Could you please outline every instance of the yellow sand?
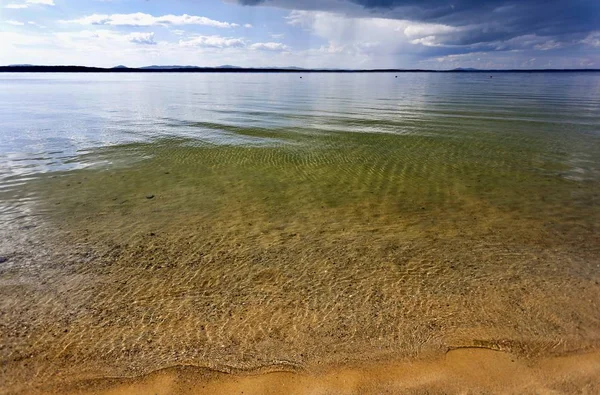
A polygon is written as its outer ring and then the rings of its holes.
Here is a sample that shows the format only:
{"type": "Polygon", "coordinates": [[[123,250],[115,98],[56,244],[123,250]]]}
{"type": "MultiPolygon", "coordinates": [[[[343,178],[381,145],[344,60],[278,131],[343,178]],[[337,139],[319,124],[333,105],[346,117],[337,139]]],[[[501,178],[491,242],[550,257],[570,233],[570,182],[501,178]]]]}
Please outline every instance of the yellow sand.
{"type": "Polygon", "coordinates": [[[124,394],[308,394],[414,393],[425,394],[438,393],[451,394],[478,393],[551,394],[572,393],[593,394],[600,393],[600,353],[597,352],[538,360],[520,359],[510,354],[486,349],[467,348],[449,351],[443,358],[434,361],[376,363],[359,366],[328,367],[302,373],[286,372],[277,372],[238,374],[226,374],[193,367],[175,367],[159,371],[143,377],[123,379],[101,379],[68,383],[44,389],[41,393],[53,394],[58,393],[119,395],[124,394]]]}

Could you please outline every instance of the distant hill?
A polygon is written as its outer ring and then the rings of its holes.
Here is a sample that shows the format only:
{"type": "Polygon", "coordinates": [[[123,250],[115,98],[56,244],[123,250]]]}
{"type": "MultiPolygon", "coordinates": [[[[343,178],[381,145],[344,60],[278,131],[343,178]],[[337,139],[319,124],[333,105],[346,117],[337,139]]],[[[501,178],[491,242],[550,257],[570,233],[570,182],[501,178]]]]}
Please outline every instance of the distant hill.
{"type": "Polygon", "coordinates": [[[455,71],[481,71],[475,68],[465,68],[459,67],[461,68],[456,68],[452,70],[455,71]]]}
{"type": "MultiPolygon", "coordinates": [[[[243,67],[232,65],[224,65],[213,67],[207,67],[188,65],[153,65],[149,66],[145,66],[138,68],[129,68],[133,70],[135,69],[146,70],[164,70],[187,69],[244,69],[243,67]]],[[[276,69],[289,70],[306,70],[299,67],[290,66],[286,67],[276,68],[276,69]]],[[[126,66],[121,65],[113,67],[113,69],[121,69],[125,68],[130,69],[126,66]]],[[[274,67],[258,67],[253,69],[275,69],[274,67]]]]}
{"type": "MultiPolygon", "coordinates": [[[[224,65],[213,67],[208,67],[185,65],[154,65],[141,67],[138,69],[149,70],[164,70],[185,69],[242,69],[242,67],[233,65],[224,65]]],[[[296,67],[284,67],[280,69],[293,70],[303,70],[302,68],[296,67]]],[[[259,67],[255,69],[274,69],[271,67],[259,67]]]]}

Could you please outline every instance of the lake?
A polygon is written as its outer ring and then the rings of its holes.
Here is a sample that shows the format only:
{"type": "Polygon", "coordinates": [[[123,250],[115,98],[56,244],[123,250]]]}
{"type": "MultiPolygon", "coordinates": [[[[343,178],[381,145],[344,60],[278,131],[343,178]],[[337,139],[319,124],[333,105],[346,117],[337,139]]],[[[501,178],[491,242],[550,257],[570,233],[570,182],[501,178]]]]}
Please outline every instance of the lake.
{"type": "Polygon", "coordinates": [[[484,348],[532,359],[599,349],[600,337],[600,73],[573,73],[173,74],[0,74],[0,361],[0,380],[10,389],[24,391],[38,385],[92,378],[137,376],[171,366],[198,366],[221,372],[308,371],[316,367],[377,361],[434,359],[456,348],[484,348]]]}

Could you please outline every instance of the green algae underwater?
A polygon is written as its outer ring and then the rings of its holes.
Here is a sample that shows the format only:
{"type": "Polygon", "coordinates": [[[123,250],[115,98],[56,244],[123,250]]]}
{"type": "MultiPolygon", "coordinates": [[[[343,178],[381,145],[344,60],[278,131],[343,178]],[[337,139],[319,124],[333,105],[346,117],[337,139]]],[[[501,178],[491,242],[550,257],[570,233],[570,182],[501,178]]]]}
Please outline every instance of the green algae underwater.
{"type": "Polygon", "coordinates": [[[0,271],[2,377],[8,388],[21,390],[57,380],[134,376],[173,366],[200,366],[227,372],[278,370],[302,371],[319,365],[435,357],[455,348],[478,346],[530,358],[597,350],[600,340],[600,211],[598,122],[574,125],[565,139],[565,122],[532,122],[516,117],[452,112],[452,116],[414,111],[410,117],[351,117],[338,114],[318,115],[288,114],[295,126],[272,124],[246,126],[231,123],[184,121],[166,117],[154,119],[154,127],[219,132],[219,140],[165,134],[144,140],[90,148],[68,157],[63,168],[27,177],[11,174],[13,185],[0,191],[3,206],[29,215],[13,216],[6,224],[2,252],[9,258],[0,271]],[[69,168],[70,163],[85,163],[83,168],[69,168]]]}

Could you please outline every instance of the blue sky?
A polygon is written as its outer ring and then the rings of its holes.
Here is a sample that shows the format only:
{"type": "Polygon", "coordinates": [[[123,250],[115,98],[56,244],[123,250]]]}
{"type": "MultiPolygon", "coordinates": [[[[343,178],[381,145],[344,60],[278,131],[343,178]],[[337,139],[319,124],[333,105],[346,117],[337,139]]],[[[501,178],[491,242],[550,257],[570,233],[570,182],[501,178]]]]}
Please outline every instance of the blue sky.
{"type": "Polygon", "coordinates": [[[543,1],[469,0],[171,0],[0,0],[0,64],[72,64],[109,67],[121,64],[133,66],[180,64],[184,65],[217,66],[227,64],[250,67],[279,66],[367,68],[417,68],[448,69],[458,67],[497,68],[600,68],[600,0],[543,1]]]}

